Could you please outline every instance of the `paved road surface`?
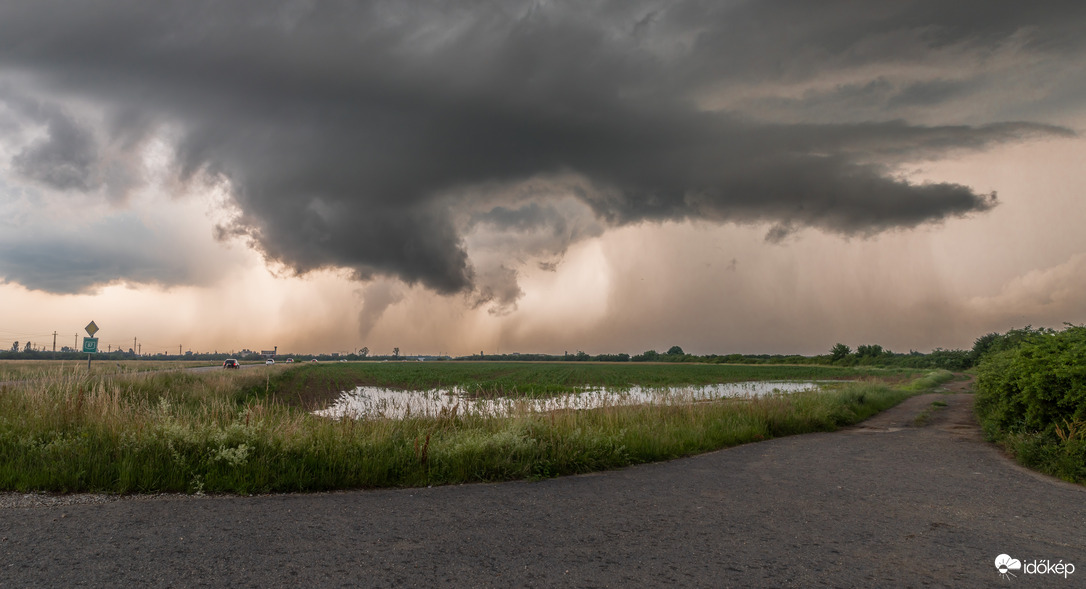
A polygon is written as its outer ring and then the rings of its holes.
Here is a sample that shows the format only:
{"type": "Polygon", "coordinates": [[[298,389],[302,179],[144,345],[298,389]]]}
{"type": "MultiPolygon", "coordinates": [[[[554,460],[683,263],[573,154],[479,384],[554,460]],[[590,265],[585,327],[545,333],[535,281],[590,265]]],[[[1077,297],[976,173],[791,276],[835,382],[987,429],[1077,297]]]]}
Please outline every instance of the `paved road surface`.
{"type": "MultiPolygon", "coordinates": [[[[0,587],[117,586],[162,587],[230,586],[235,587],[523,587],[1086,587],[1086,490],[1020,469],[981,439],[970,413],[970,394],[918,396],[854,429],[771,440],[686,459],[605,473],[535,482],[244,498],[154,498],[114,500],[102,503],[0,508],[0,587]],[[1002,552],[1020,560],[1074,563],[1072,576],[1024,574],[1001,580],[993,561],[1002,552]],[[919,428],[912,420],[938,398],[949,402],[919,428]]],[[[31,505],[49,498],[7,495],[6,504],[31,505]]]]}

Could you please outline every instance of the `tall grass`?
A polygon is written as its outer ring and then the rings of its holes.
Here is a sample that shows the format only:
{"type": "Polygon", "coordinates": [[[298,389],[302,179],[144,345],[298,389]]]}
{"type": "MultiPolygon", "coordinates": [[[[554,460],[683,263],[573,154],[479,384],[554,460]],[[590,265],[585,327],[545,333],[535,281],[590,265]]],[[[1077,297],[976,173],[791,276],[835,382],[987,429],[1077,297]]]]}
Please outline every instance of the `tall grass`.
{"type": "MultiPolygon", "coordinates": [[[[46,378],[52,378],[61,373],[77,376],[86,375],[88,363],[85,357],[78,360],[0,360],[0,383],[12,381],[31,380],[46,378]]],[[[110,360],[98,358],[91,361],[91,374],[104,375],[138,373],[154,371],[175,370],[182,368],[220,364],[212,361],[184,361],[110,360]]]]}
{"type": "Polygon", "coordinates": [[[99,491],[124,493],[165,491],[250,493],[443,484],[559,476],[678,457],[781,435],[828,430],[857,421],[898,402],[913,393],[871,381],[844,384],[831,391],[665,406],[611,406],[598,409],[541,413],[520,412],[506,418],[449,411],[437,417],[363,421],[324,419],[279,401],[290,393],[275,387],[272,373],[264,370],[203,374],[176,372],[147,375],[81,376],[63,372],[45,380],[0,388],[0,490],[99,491]]]}

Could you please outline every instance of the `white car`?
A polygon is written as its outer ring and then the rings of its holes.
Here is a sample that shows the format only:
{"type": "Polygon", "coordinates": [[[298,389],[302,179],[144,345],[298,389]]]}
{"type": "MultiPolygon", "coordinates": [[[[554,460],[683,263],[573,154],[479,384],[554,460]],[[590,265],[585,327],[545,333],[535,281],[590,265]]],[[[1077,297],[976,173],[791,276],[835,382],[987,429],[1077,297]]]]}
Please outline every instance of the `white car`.
{"type": "Polygon", "coordinates": [[[275,364],[275,360],[270,358],[266,360],[266,365],[271,365],[275,364]]]}

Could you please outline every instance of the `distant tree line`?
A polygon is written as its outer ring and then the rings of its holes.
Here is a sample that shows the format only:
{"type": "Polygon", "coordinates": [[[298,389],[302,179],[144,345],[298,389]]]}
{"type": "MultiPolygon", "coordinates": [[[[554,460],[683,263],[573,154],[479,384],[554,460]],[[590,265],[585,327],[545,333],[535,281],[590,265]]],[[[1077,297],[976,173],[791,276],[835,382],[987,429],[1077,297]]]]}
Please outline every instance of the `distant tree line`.
{"type": "Polygon", "coordinates": [[[791,364],[855,366],[879,366],[924,369],[967,370],[977,365],[986,354],[1014,348],[1022,342],[1039,334],[1054,333],[1051,329],[1026,327],[1021,329],[1013,329],[1005,333],[990,333],[976,339],[972,349],[949,349],[937,348],[927,353],[915,351],[896,353],[878,344],[859,344],[855,350],[843,343],[837,343],[825,354],[812,356],[771,354],[716,354],[700,355],[688,354],[679,346],[672,346],[665,352],[650,350],[634,355],[623,353],[608,353],[592,355],[580,350],[574,353],[554,354],[479,354],[451,358],[460,361],[561,361],[699,363],[728,364],[791,364]]]}
{"type": "MultiPolygon", "coordinates": [[[[877,344],[858,345],[855,350],[843,343],[837,343],[825,354],[812,356],[771,354],[716,354],[700,355],[688,354],[678,345],[671,346],[666,352],[650,350],[634,355],[626,353],[605,353],[593,355],[580,350],[573,353],[553,354],[522,353],[490,354],[482,353],[458,357],[440,356],[402,356],[399,347],[394,347],[389,355],[373,355],[368,347],[362,347],[357,352],[324,354],[300,354],[278,353],[276,359],[292,358],[296,361],[418,361],[534,361],[650,362],[734,364],[791,364],[861,366],[878,366],[959,371],[973,368],[988,354],[1014,349],[1022,343],[1040,335],[1056,333],[1052,329],[1027,327],[1002,333],[989,333],[976,339],[970,350],[937,348],[929,353],[916,352],[896,353],[877,344]]],[[[219,362],[231,357],[242,361],[262,361],[265,356],[255,351],[170,354],[164,353],[139,355],[131,349],[127,351],[98,352],[93,357],[104,360],[185,360],[219,362]]],[[[16,343],[8,350],[0,351],[0,359],[86,359],[86,353],[68,348],[55,352],[16,343]]]]}
{"type": "MultiPolygon", "coordinates": [[[[1035,328],[1028,326],[1018,329],[1012,329],[1005,333],[988,333],[976,339],[970,350],[937,348],[928,354],[912,351],[907,354],[896,354],[877,345],[859,345],[854,353],[848,345],[837,343],[831,348],[828,358],[830,363],[844,366],[867,365],[881,365],[911,368],[923,368],[944,369],[954,371],[966,370],[975,367],[988,355],[1017,348],[1024,342],[1029,341],[1037,337],[1058,333],[1050,328],[1035,328]]],[[[827,356],[817,356],[815,358],[823,359],[827,356]]]]}
{"type": "MultiPolygon", "coordinates": [[[[100,351],[93,354],[93,360],[117,360],[194,361],[221,362],[229,358],[245,362],[263,361],[266,356],[256,351],[248,350],[225,352],[197,352],[187,351],[182,354],[164,352],[139,354],[130,349],[126,351],[117,350],[112,352],[100,351]]],[[[390,355],[369,355],[369,350],[364,348],[356,352],[346,353],[304,354],[276,353],[275,358],[280,361],[287,358],[293,358],[295,362],[314,360],[323,361],[337,361],[341,360],[354,361],[366,360],[373,361],[394,361],[417,360],[418,356],[407,357],[400,355],[397,347],[390,355]]],[[[41,360],[49,359],[68,360],[87,360],[87,353],[67,347],[55,352],[39,348],[29,348],[24,347],[13,348],[0,351],[0,359],[41,360]]],[[[422,358],[429,361],[450,359],[446,356],[423,356],[422,358]]]]}

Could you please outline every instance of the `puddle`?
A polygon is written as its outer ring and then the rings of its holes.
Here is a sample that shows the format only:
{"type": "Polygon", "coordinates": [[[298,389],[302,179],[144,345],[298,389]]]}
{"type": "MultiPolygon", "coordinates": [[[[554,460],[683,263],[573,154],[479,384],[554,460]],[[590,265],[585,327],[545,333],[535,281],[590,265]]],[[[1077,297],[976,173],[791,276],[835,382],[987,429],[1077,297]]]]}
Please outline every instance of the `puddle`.
{"type": "Polygon", "coordinates": [[[821,383],[810,381],[750,381],[714,385],[671,387],[634,387],[612,390],[602,387],[545,399],[471,399],[458,388],[422,391],[406,391],[372,387],[360,387],[342,394],[332,406],[314,413],[323,417],[360,419],[391,418],[396,419],[412,416],[434,417],[455,410],[461,415],[470,414],[493,416],[506,416],[522,412],[543,412],[567,409],[589,409],[607,406],[650,404],[685,404],[693,402],[729,398],[747,398],[763,396],[774,393],[791,393],[821,389],[821,383]]]}

